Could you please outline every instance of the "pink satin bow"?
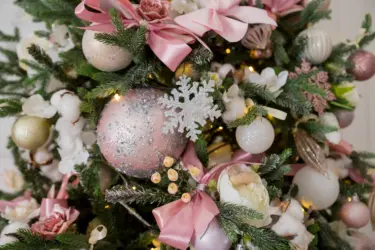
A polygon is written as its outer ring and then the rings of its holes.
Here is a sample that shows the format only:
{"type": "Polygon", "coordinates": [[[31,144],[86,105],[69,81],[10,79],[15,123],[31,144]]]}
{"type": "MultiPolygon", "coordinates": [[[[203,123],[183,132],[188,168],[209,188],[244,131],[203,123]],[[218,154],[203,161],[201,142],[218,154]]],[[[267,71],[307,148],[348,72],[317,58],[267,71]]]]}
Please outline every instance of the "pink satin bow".
{"type": "MultiPolygon", "coordinates": [[[[241,151],[234,154],[232,161],[228,163],[218,165],[205,174],[200,175],[198,178],[199,183],[198,188],[194,191],[192,200],[190,202],[186,203],[180,199],[153,210],[153,214],[161,232],[159,236],[160,241],[173,247],[180,249],[185,249],[188,247],[194,233],[198,237],[205,232],[210,222],[219,214],[219,210],[210,196],[204,192],[204,189],[211,179],[217,179],[222,171],[226,168],[234,164],[244,163],[245,165],[252,157],[252,155],[243,151],[241,151]]],[[[194,144],[190,142],[182,159],[184,166],[192,166],[199,168],[204,173],[203,165],[199,160],[195,152],[194,144]]]]}
{"type": "MultiPolygon", "coordinates": [[[[196,40],[200,41],[206,48],[207,46],[192,33],[177,25],[171,22],[146,22],[137,12],[132,4],[127,0],[106,0],[105,2],[107,6],[113,7],[120,11],[123,15],[123,23],[126,28],[143,25],[148,29],[147,37],[147,43],[156,55],[170,70],[175,71],[176,69],[184,59],[192,50],[187,44],[192,43],[196,40]]],[[[87,29],[107,33],[116,31],[110,20],[110,16],[107,9],[100,4],[100,0],[84,0],[76,7],[75,14],[81,19],[94,23],[94,24],[89,27],[84,27],[87,29]],[[86,7],[86,5],[98,11],[98,13],[89,11],[86,7]]]]}
{"type": "Polygon", "coordinates": [[[200,36],[210,30],[214,31],[226,40],[230,42],[239,42],[245,35],[248,28],[248,24],[261,23],[269,24],[277,27],[277,23],[273,19],[268,16],[266,11],[258,8],[247,6],[239,6],[240,0],[207,0],[202,2],[203,8],[198,10],[175,18],[175,22],[183,27],[200,36]]]}

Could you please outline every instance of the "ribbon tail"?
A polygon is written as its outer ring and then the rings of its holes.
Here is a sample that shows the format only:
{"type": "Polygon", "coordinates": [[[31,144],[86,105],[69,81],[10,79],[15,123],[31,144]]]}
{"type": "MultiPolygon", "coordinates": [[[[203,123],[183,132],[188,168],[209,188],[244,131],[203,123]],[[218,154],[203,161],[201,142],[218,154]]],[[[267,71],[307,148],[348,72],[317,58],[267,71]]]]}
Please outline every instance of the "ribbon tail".
{"type": "Polygon", "coordinates": [[[199,191],[195,197],[193,217],[195,222],[194,225],[196,235],[202,235],[207,229],[212,220],[217,216],[220,212],[216,204],[211,198],[209,195],[202,191],[199,191]]]}
{"type": "Polygon", "coordinates": [[[252,24],[260,23],[265,24],[269,24],[273,26],[277,26],[277,23],[269,16],[268,15],[266,11],[258,8],[247,6],[233,6],[233,7],[226,11],[225,14],[227,16],[232,17],[236,19],[245,23],[252,24]]]}
{"type": "Polygon", "coordinates": [[[153,214],[158,225],[161,231],[158,239],[162,242],[173,247],[184,250],[188,248],[190,242],[194,232],[194,226],[192,221],[193,215],[193,204],[191,203],[187,204],[179,200],[160,207],[153,210],[153,214]]]}
{"type": "Polygon", "coordinates": [[[100,9],[100,1],[96,0],[85,0],[87,1],[83,1],[76,7],[75,11],[75,15],[79,18],[86,21],[93,23],[110,23],[111,19],[109,14],[100,9]],[[89,11],[86,7],[86,5],[94,9],[99,11],[100,13],[89,11]]]}
{"type": "Polygon", "coordinates": [[[148,44],[157,57],[172,71],[174,72],[180,64],[185,58],[192,50],[184,41],[175,38],[171,36],[163,36],[162,32],[158,32],[150,31],[148,38],[148,44]]]}

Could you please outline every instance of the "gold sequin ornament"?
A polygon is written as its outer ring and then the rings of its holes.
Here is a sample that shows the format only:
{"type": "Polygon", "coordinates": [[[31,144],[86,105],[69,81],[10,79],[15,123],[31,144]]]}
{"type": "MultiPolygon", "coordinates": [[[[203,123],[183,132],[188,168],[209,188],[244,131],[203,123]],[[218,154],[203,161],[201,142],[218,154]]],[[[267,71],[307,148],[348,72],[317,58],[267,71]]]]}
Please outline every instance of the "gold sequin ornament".
{"type": "Polygon", "coordinates": [[[44,145],[47,141],[49,137],[50,133],[50,125],[46,119],[38,117],[30,116],[23,116],[17,120],[14,124],[12,128],[12,138],[15,144],[20,147],[26,149],[31,150],[35,150],[39,148],[44,145]]]}

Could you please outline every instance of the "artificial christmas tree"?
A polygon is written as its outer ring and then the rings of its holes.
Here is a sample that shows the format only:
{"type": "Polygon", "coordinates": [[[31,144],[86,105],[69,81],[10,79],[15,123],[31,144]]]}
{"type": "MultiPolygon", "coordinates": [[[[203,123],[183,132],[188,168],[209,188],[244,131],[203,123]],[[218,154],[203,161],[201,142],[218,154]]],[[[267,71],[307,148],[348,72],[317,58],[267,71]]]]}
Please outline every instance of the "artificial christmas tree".
{"type": "Polygon", "coordinates": [[[0,63],[0,94],[6,97],[0,100],[0,116],[17,116],[8,145],[13,154],[17,169],[3,169],[0,206],[1,216],[0,250],[39,249],[183,249],[210,250],[249,249],[272,250],[295,249],[375,249],[375,240],[361,231],[365,227],[372,232],[375,215],[372,170],[374,153],[355,151],[341,136],[340,129],[350,125],[359,97],[354,80],[368,79],[374,74],[373,55],[362,49],[375,39],[370,15],[366,16],[356,41],[333,45],[327,32],[312,27],[319,21],[330,17],[329,1],[271,0],[244,1],[234,0],[133,0],[16,0],[17,4],[38,21],[46,22],[47,30],[39,31],[31,38],[21,38],[16,30],[14,36],[0,33],[0,40],[18,43],[17,52],[0,48],[8,60],[0,63]]]}

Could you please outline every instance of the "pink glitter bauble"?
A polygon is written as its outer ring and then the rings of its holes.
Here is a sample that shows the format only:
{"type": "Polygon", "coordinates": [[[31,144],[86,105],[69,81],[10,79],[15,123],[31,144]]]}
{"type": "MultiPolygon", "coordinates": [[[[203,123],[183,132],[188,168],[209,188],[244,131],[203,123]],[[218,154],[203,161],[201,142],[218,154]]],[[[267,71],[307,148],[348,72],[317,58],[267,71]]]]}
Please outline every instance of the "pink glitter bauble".
{"type": "Polygon", "coordinates": [[[363,203],[359,201],[354,196],[353,201],[345,203],[341,208],[340,213],[340,217],[343,222],[349,227],[358,229],[363,227],[367,225],[370,220],[370,211],[368,207],[363,203]]]}
{"type": "Polygon", "coordinates": [[[183,134],[176,131],[175,133],[163,134],[162,129],[166,120],[164,115],[164,111],[158,103],[158,98],[163,96],[163,92],[153,89],[135,89],[127,92],[125,96],[112,99],[106,106],[101,115],[97,130],[99,147],[106,160],[115,168],[119,171],[130,176],[141,178],[147,178],[151,176],[153,172],[160,168],[165,157],[170,156],[176,159],[180,157],[186,146],[187,140],[183,134]]]}
{"type": "Polygon", "coordinates": [[[356,80],[361,81],[365,81],[371,78],[375,73],[375,56],[371,53],[363,50],[359,50],[350,56],[348,60],[353,64],[352,68],[347,71],[352,74],[353,74],[356,80]]]}

